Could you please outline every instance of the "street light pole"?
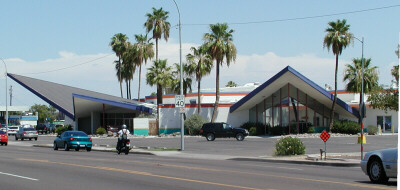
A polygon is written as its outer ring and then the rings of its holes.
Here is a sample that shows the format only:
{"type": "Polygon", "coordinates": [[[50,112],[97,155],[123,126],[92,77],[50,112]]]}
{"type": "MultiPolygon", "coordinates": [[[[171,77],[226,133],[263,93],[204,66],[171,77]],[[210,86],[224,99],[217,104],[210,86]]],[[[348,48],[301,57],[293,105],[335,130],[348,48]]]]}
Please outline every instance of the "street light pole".
{"type": "Polygon", "coordinates": [[[6,124],[5,129],[6,127],[6,133],[8,137],[8,111],[7,100],[8,102],[7,98],[8,94],[7,96],[7,68],[6,64],[2,58],[0,58],[3,63],[5,67],[5,79],[6,81],[5,90],[6,102],[5,100],[6,109],[5,124],[6,124]]]}
{"type": "MultiPolygon", "coordinates": [[[[183,96],[183,76],[182,57],[182,52],[181,35],[181,24],[180,13],[179,8],[175,0],[173,0],[176,6],[178,12],[179,18],[179,35],[180,53],[180,95],[183,96]]],[[[181,127],[181,151],[184,151],[184,113],[181,113],[180,121],[181,127]]]]}
{"type": "Polygon", "coordinates": [[[361,84],[360,99],[359,112],[360,110],[359,117],[359,122],[361,126],[361,148],[361,161],[363,158],[363,146],[364,132],[363,134],[364,128],[363,119],[366,113],[365,109],[364,96],[364,58],[363,54],[364,50],[364,38],[363,36],[361,40],[355,37],[354,38],[361,42],[362,46],[361,66],[361,84]]]}

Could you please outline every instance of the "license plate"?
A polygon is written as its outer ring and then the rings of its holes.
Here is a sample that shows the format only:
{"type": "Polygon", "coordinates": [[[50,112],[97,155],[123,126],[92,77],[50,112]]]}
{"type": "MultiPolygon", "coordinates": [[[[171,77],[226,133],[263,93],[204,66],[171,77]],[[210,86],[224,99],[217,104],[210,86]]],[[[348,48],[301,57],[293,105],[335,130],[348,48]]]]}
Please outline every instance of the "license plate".
{"type": "Polygon", "coordinates": [[[85,147],[85,145],[80,145],[80,147],[85,147]]]}

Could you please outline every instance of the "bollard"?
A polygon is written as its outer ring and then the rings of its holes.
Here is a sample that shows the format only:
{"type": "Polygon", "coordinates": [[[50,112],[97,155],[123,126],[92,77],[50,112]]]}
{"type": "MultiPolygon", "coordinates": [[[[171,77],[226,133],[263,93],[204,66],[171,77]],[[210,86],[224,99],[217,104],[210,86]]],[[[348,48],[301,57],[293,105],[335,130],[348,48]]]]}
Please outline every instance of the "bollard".
{"type": "Polygon", "coordinates": [[[323,153],[326,152],[322,149],[320,149],[320,155],[322,161],[323,153]]]}

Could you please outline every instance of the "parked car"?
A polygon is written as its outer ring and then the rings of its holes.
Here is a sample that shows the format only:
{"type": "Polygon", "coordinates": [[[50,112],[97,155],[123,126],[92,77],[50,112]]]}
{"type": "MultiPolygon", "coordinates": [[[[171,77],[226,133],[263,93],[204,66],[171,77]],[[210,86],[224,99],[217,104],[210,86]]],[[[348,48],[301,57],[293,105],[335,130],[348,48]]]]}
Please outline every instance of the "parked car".
{"type": "Polygon", "coordinates": [[[36,126],[36,131],[37,129],[38,133],[44,134],[47,134],[47,128],[46,124],[42,123],[40,123],[36,126]]]}
{"type": "Polygon", "coordinates": [[[38,132],[33,128],[26,128],[20,127],[18,132],[15,135],[15,140],[21,139],[23,141],[24,139],[28,139],[30,140],[35,139],[35,142],[38,138],[38,132]]]}
{"type": "Polygon", "coordinates": [[[80,149],[86,149],[87,151],[91,151],[92,145],[92,138],[88,136],[85,132],[81,131],[66,131],[61,134],[56,136],[58,137],[54,140],[53,144],[53,148],[54,150],[58,150],[58,148],[64,147],[64,151],[69,151],[70,148],[74,148],[77,152],[80,149]]]}
{"type": "Polygon", "coordinates": [[[18,132],[20,127],[18,126],[9,126],[8,129],[8,135],[14,135],[18,132]]]}
{"type": "Polygon", "coordinates": [[[374,183],[385,183],[387,182],[389,178],[397,178],[397,168],[398,152],[398,148],[389,148],[391,149],[386,149],[367,152],[364,157],[360,164],[363,172],[367,175],[369,176],[370,180],[374,183]]]}
{"type": "Polygon", "coordinates": [[[47,133],[55,133],[55,130],[60,127],[61,127],[65,126],[61,124],[50,124],[47,128],[47,133]]]}
{"type": "Polygon", "coordinates": [[[214,138],[226,137],[230,138],[231,137],[235,137],[238,141],[242,141],[249,134],[247,130],[242,128],[235,128],[230,125],[231,124],[225,123],[204,123],[200,131],[200,135],[205,136],[208,141],[212,141],[216,139],[214,138]]]}
{"type": "Polygon", "coordinates": [[[107,132],[118,133],[119,130],[121,130],[121,126],[109,126],[111,125],[107,126],[107,132]]]}
{"type": "Polygon", "coordinates": [[[8,144],[8,137],[6,133],[7,132],[1,131],[0,132],[0,143],[3,147],[3,145],[7,146],[8,144]]]}

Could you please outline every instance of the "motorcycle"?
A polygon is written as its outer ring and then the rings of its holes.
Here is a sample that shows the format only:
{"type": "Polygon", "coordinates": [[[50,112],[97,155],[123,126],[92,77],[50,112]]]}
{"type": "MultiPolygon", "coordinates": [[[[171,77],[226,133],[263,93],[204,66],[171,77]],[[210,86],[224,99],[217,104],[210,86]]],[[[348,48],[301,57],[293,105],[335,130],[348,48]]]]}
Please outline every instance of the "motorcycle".
{"type": "Polygon", "coordinates": [[[127,155],[129,154],[130,146],[130,140],[128,139],[122,139],[121,142],[121,146],[120,146],[118,150],[117,148],[117,153],[119,154],[123,152],[124,152],[126,156],[127,155]]]}

